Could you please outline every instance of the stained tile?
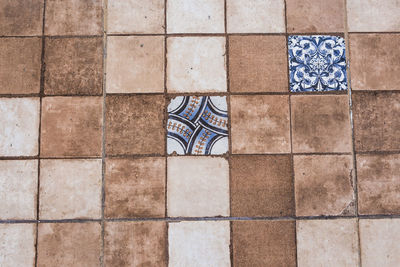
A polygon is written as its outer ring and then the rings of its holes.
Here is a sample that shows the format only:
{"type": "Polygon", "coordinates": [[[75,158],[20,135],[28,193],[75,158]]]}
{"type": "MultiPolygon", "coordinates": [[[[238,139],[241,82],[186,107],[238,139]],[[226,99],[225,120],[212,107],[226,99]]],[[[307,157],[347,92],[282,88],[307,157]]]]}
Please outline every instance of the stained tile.
{"type": "Polygon", "coordinates": [[[166,222],[150,222],[105,222],[105,266],[167,266],[167,250],[166,246],[167,242],[167,231],[166,222]]]}
{"type": "Polygon", "coordinates": [[[224,0],[205,0],[201,1],[193,0],[171,0],[167,2],[167,33],[224,33],[225,29],[224,24],[224,0]]]}
{"type": "Polygon", "coordinates": [[[400,184],[400,177],[398,171],[400,168],[400,154],[382,155],[374,154],[376,155],[357,155],[357,168],[359,212],[361,214],[400,214],[400,200],[399,196],[400,184]]]}
{"type": "Polygon", "coordinates": [[[164,109],[164,98],[160,95],[150,95],[122,96],[114,95],[106,97],[106,151],[107,155],[121,155],[144,154],[164,154],[165,133],[163,125],[164,109]]]}
{"type": "Polygon", "coordinates": [[[102,35],[102,0],[71,0],[67,1],[61,0],[46,0],[46,11],[45,34],[50,35],[102,35]]]}
{"type": "Polygon", "coordinates": [[[46,97],[42,99],[41,147],[41,156],[49,157],[92,156],[101,156],[102,142],[102,97],[46,97]]]}
{"type": "Polygon", "coordinates": [[[39,215],[40,219],[47,219],[51,220],[58,219],[84,219],[88,218],[97,219],[101,218],[101,202],[102,168],[102,163],[100,159],[86,160],[75,159],[67,160],[57,160],[41,160],[40,169],[40,188],[39,215]]]}
{"type": "Polygon", "coordinates": [[[103,46],[102,37],[97,38],[47,38],[45,44],[45,67],[44,92],[48,95],[102,95],[102,90],[103,68],[102,69],[103,59],[103,46]]]}
{"type": "Polygon", "coordinates": [[[169,157],[167,171],[167,204],[168,216],[177,217],[194,217],[217,216],[229,216],[229,167],[228,162],[225,158],[209,157],[201,157],[169,157]]]}
{"type": "Polygon", "coordinates": [[[286,40],[285,36],[273,36],[275,35],[261,36],[252,35],[248,36],[229,36],[229,72],[230,88],[231,92],[287,92],[288,88],[287,73],[287,67],[286,40]]]}
{"type": "Polygon", "coordinates": [[[150,157],[145,158],[127,159],[106,159],[105,186],[105,217],[114,218],[120,217],[124,218],[139,217],[165,217],[165,159],[160,157],[154,158],[150,157]]]}
{"type": "Polygon", "coordinates": [[[169,93],[177,92],[181,93],[186,92],[225,92],[227,89],[226,74],[225,37],[169,37],[167,41],[167,89],[169,93]]]}
{"type": "Polygon", "coordinates": [[[259,216],[263,217],[276,216],[289,216],[294,215],[294,188],[292,176],[290,156],[288,155],[277,156],[257,155],[235,156],[231,157],[231,208],[232,216],[237,217],[254,217],[259,216]]]}
{"type": "Polygon", "coordinates": [[[339,266],[348,267],[359,266],[358,251],[357,220],[353,219],[335,219],[333,220],[303,220],[297,221],[297,254],[298,266],[318,266],[335,267],[339,266]]]}
{"type": "Polygon", "coordinates": [[[231,266],[230,259],[229,244],[230,246],[230,229],[228,221],[187,221],[183,222],[169,223],[168,231],[169,249],[169,266],[186,266],[201,267],[212,266],[227,267],[231,266]]]}
{"type": "Polygon", "coordinates": [[[0,156],[34,156],[38,154],[38,139],[40,114],[39,116],[40,103],[39,98],[0,98],[0,123],[1,127],[0,136],[0,156]]]}
{"type": "Polygon", "coordinates": [[[148,0],[144,1],[138,0],[109,0],[107,7],[107,21],[108,33],[121,33],[125,34],[132,33],[164,33],[164,0],[148,0]]]}
{"type": "Polygon", "coordinates": [[[284,2],[283,0],[254,0],[250,1],[246,0],[227,0],[227,31],[230,33],[281,33],[285,32],[285,25],[284,2]]]}
{"type": "Polygon", "coordinates": [[[294,162],[295,187],[296,203],[296,216],[303,216],[338,215],[354,215],[355,209],[353,183],[353,176],[352,155],[326,155],[298,156],[294,155],[294,162]]]}
{"type": "Polygon", "coordinates": [[[88,267],[100,266],[101,242],[101,225],[97,222],[90,222],[88,223],[47,223],[39,224],[38,229],[38,254],[37,256],[38,266],[65,266],[88,267]]]}
{"type": "Polygon", "coordinates": [[[357,92],[352,95],[353,103],[354,128],[355,142],[355,147],[357,151],[388,151],[400,149],[400,94],[388,92],[371,93],[365,92],[366,93],[357,92]]]}
{"type": "Polygon", "coordinates": [[[107,49],[108,53],[107,60],[107,79],[106,88],[107,93],[137,93],[164,92],[164,37],[160,36],[112,36],[108,38],[107,49]]]}
{"type": "Polygon", "coordinates": [[[236,266],[296,266],[296,254],[295,231],[295,221],[232,221],[233,265],[236,266]]]}
{"type": "Polygon", "coordinates": [[[26,94],[39,93],[40,89],[41,56],[41,50],[42,40],[39,38],[0,38],[0,80],[2,81],[0,84],[0,94],[26,94]]]}
{"type": "Polygon", "coordinates": [[[231,114],[232,124],[231,128],[232,144],[233,153],[243,154],[250,153],[290,153],[290,144],[289,105],[287,96],[267,95],[248,96],[231,96],[231,114]]]}
{"type": "Polygon", "coordinates": [[[189,154],[198,155],[223,154],[228,152],[228,115],[226,97],[216,96],[181,96],[171,99],[168,109],[167,136],[167,149],[168,154],[175,153],[181,155],[189,154]]]}
{"type": "Polygon", "coordinates": [[[400,71],[400,52],[398,48],[400,41],[400,34],[350,34],[351,72],[353,90],[400,90],[400,78],[398,74],[400,71]]]}
{"type": "Polygon", "coordinates": [[[347,95],[303,96],[298,95],[291,98],[292,112],[292,126],[293,152],[303,153],[312,152],[351,152],[352,148],[351,139],[351,133],[349,115],[349,107],[347,95]]]}

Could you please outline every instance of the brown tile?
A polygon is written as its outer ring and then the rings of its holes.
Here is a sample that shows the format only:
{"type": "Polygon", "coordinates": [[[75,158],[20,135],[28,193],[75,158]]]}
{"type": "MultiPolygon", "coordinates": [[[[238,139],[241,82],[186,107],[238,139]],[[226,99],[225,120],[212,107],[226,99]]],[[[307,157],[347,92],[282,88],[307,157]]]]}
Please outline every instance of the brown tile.
{"type": "Polygon", "coordinates": [[[46,0],[46,11],[45,34],[50,35],[102,35],[102,0],[71,0],[67,1],[61,0],[46,0]]]}
{"type": "Polygon", "coordinates": [[[381,151],[400,150],[400,94],[397,93],[385,92],[370,93],[366,92],[357,92],[352,95],[353,103],[354,129],[355,141],[355,147],[357,151],[381,151]]]}
{"type": "Polygon", "coordinates": [[[332,95],[328,96],[317,96],[294,96],[291,98],[292,108],[292,126],[293,152],[305,153],[310,152],[349,152],[352,150],[351,137],[351,132],[349,116],[349,105],[347,95],[337,96],[332,95]]]}
{"type": "Polygon", "coordinates": [[[166,246],[167,242],[167,228],[165,222],[152,222],[105,222],[105,245],[104,258],[106,266],[167,266],[167,250],[166,246]]]}
{"type": "Polygon", "coordinates": [[[105,216],[111,218],[124,217],[122,218],[139,217],[165,217],[165,159],[159,157],[155,158],[149,157],[144,158],[132,159],[106,159],[105,187],[105,216]]]}
{"type": "Polygon", "coordinates": [[[39,93],[40,89],[41,55],[42,42],[41,38],[1,38],[0,41],[0,94],[24,94],[39,93]]]}
{"type": "Polygon", "coordinates": [[[231,192],[231,215],[235,217],[274,216],[289,216],[294,215],[294,189],[292,175],[291,159],[289,155],[275,156],[259,155],[255,156],[251,155],[245,156],[233,156],[231,159],[231,192]]]}
{"type": "Polygon", "coordinates": [[[400,51],[398,48],[400,41],[400,34],[350,34],[351,72],[351,79],[353,90],[400,90],[400,77],[398,74],[400,71],[400,51]]]}
{"type": "Polygon", "coordinates": [[[103,59],[103,45],[102,38],[46,38],[45,59],[46,68],[44,86],[44,92],[48,95],[100,95],[102,92],[102,85],[103,73],[102,69],[103,59]]]}
{"type": "Polygon", "coordinates": [[[41,147],[41,156],[47,157],[74,156],[100,156],[102,148],[102,97],[46,97],[42,99],[41,147]]]}
{"type": "Polygon", "coordinates": [[[376,155],[357,155],[357,165],[359,214],[400,214],[400,200],[399,196],[400,188],[400,177],[399,173],[400,167],[400,154],[383,155],[374,154],[376,155]]]}
{"type": "Polygon", "coordinates": [[[92,267],[100,265],[101,243],[101,225],[97,222],[91,222],[89,223],[47,223],[39,224],[38,229],[38,249],[37,256],[38,266],[48,267],[57,266],[92,267]]]}
{"type": "Polygon", "coordinates": [[[295,193],[296,199],[296,216],[340,215],[354,215],[354,203],[352,155],[314,155],[312,156],[294,156],[295,193]]]}
{"type": "Polygon", "coordinates": [[[42,35],[43,10],[43,0],[0,0],[0,36],[12,36],[42,35]]]}
{"type": "Polygon", "coordinates": [[[324,0],[286,0],[287,24],[287,31],[293,33],[304,33],[327,32],[344,32],[344,20],[345,10],[344,1],[340,0],[332,0],[328,1],[324,0]]]}
{"type": "Polygon", "coordinates": [[[296,266],[296,254],[295,231],[295,221],[233,221],[232,224],[233,262],[233,266],[296,266]]]}
{"type": "Polygon", "coordinates": [[[255,96],[231,96],[231,116],[232,124],[231,128],[232,142],[232,147],[233,153],[290,153],[289,105],[287,96],[267,95],[259,95],[255,96]]]}
{"type": "Polygon", "coordinates": [[[122,96],[115,95],[106,97],[106,151],[107,155],[153,154],[164,154],[165,136],[163,124],[164,110],[164,98],[160,95],[150,95],[122,96]]]}
{"type": "Polygon", "coordinates": [[[285,36],[229,36],[229,67],[230,89],[233,92],[287,92],[288,88],[287,71],[287,46],[285,36]]]}

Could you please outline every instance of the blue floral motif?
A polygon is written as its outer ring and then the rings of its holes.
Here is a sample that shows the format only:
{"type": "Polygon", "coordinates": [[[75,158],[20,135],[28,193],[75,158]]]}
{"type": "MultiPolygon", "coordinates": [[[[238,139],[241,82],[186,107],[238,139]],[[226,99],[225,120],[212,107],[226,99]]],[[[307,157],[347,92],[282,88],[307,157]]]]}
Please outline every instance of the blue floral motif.
{"type": "Polygon", "coordinates": [[[345,55],[345,43],[343,37],[333,36],[328,36],[314,35],[312,36],[289,36],[288,41],[290,80],[290,91],[295,92],[320,91],[328,91],[347,90],[346,62],[345,55]]]}

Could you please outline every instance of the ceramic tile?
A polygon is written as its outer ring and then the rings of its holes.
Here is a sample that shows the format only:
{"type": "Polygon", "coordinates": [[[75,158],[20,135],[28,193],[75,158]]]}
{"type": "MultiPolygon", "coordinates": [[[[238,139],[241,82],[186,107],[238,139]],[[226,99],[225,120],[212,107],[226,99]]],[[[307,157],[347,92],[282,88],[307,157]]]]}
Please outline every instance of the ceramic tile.
{"type": "Polygon", "coordinates": [[[216,96],[181,96],[171,99],[168,109],[167,136],[167,150],[168,154],[189,155],[214,155],[223,154],[228,152],[228,115],[226,97],[216,96]]]}
{"type": "Polygon", "coordinates": [[[226,73],[225,37],[168,37],[167,42],[167,90],[171,93],[198,92],[223,92],[227,91],[226,73]]]}
{"type": "Polygon", "coordinates": [[[230,229],[228,221],[188,221],[186,222],[181,222],[169,223],[168,231],[169,249],[169,266],[173,267],[178,266],[182,266],[205,267],[212,266],[227,267],[231,266],[229,249],[230,243],[230,229]]]}
{"type": "Polygon", "coordinates": [[[228,162],[225,158],[209,157],[169,157],[167,171],[167,206],[168,216],[173,217],[193,217],[216,216],[229,216],[229,167],[228,162]]]}
{"type": "Polygon", "coordinates": [[[40,107],[40,103],[39,98],[0,98],[0,123],[1,127],[0,136],[0,156],[34,156],[38,154],[38,145],[39,123],[40,117],[39,113],[40,107]]]}
{"type": "Polygon", "coordinates": [[[108,51],[107,60],[107,78],[106,89],[107,93],[164,93],[164,36],[108,36],[107,51],[108,51]]]}

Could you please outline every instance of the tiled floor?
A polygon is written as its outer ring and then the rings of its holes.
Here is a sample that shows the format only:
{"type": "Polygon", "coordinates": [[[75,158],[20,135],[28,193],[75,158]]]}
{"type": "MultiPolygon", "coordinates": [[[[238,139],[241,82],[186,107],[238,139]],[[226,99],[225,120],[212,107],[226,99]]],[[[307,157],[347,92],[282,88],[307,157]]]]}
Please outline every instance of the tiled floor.
{"type": "Polygon", "coordinates": [[[0,266],[301,266],[363,266],[400,267],[400,0],[39,0],[0,0],[0,266]]]}

